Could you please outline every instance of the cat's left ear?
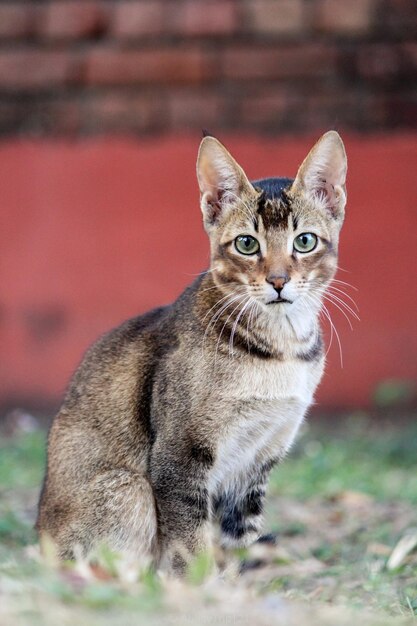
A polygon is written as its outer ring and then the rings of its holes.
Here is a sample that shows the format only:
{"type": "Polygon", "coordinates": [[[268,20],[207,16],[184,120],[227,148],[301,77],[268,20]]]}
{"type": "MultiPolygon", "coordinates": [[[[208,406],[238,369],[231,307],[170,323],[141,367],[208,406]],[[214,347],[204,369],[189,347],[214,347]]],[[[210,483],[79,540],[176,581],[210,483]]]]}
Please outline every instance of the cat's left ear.
{"type": "Polygon", "coordinates": [[[226,213],[229,209],[241,196],[244,192],[256,194],[255,190],[249,181],[244,171],[227,150],[217,139],[211,136],[205,136],[201,142],[197,160],[197,176],[201,194],[201,207],[206,227],[214,226],[226,213]]]}
{"type": "Polygon", "coordinates": [[[320,200],[329,211],[335,219],[342,221],[344,216],[344,209],[346,202],[346,187],[347,159],[343,142],[339,134],[335,131],[329,131],[322,136],[312,149],[300,167],[291,189],[294,195],[300,192],[311,198],[320,200]]]}

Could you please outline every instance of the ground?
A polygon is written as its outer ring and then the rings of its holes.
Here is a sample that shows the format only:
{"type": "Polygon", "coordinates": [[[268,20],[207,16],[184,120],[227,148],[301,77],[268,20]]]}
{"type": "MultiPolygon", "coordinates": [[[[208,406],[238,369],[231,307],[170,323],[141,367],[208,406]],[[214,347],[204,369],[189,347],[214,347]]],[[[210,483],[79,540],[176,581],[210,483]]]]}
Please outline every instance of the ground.
{"type": "Polygon", "coordinates": [[[201,557],[191,566],[186,582],[171,581],[149,572],[137,573],[137,569],[103,548],[97,563],[91,567],[83,561],[58,567],[50,545],[45,559],[40,560],[33,524],[44,465],[46,433],[32,417],[17,412],[6,424],[0,438],[0,625],[77,624],[93,626],[116,624],[226,624],[345,625],[417,624],[417,420],[371,419],[363,414],[339,416],[337,420],[311,420],[287,460],[274,471],[270,482],[265,527],[277,537],[226,557],[226,569],[222,576],[207,575],[207,558],[201,557]]]}

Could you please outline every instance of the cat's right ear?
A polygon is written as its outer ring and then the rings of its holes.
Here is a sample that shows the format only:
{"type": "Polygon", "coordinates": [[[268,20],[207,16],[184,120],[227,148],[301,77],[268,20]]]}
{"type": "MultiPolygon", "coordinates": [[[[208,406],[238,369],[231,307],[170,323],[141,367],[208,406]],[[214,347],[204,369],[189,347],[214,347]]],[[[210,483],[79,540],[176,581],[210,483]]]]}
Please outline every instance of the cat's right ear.
{"type": "Polygon", "coordinates": [[[205,136],[200,145],[197,161],[197,177],[201,194],[200,204],[206,226],[213,226],[235,201],[241,196],[242,192],[249,189],[255,192],[243,170],[226,149],[217,139],[211,136],[205,136]]]}

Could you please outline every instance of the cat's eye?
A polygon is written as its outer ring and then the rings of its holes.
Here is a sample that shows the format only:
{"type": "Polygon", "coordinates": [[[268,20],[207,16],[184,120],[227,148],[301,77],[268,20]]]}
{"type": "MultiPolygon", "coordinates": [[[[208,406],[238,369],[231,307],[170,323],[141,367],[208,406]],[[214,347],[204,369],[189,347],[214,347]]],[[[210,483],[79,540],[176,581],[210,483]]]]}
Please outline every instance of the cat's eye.
{"type": "Polygon", "coordinates": [[[297,252],[304,253],[310,252],[316,248],[318,242],[318,238],[315,234],[311,233],[302,233],[295,238],[293,244],[294,248],[297,252]]]}
{"type": "Polygon", "coordinates": [[[239,235],[235,240],[235,246],[238,252],[242,253],[240,254],[251,255],[255,254],[260,250],[260,245],[257,239],[249,235],[239,235]]]}

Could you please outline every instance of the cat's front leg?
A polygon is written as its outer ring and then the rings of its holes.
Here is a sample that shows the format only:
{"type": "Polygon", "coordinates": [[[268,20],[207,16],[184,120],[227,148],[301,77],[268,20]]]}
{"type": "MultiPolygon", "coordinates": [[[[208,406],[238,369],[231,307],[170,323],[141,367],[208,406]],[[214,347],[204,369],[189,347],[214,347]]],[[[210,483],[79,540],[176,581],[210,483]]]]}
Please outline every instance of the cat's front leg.
{"type": "Polygon", "coordinates": [[[153,451],[150,464],[150,474],[156,502],[158,518],[158,530],[160,551],[159,566],[170,573],[181,576],[185,574],[187,567],[193,556],[204,552],[212,553],[212,546],[209,517],[209,497],[207,487],[208,472],[212,464],[211,451],[203,446],[193,445],[186,450],[168,449],[163,446],[153,451]]]}
{"type": "Polygon", "coordinates": [[[262,514],[267,480],[270,470],[276,461],[272,460],[252,469],[247,476],[243,476],[220,492],[213,500],[213,511],[219,525],[220,533],[220,543],[223,548],[245,547],[257,540],[260,536],[263,520],[262,514]]]}

